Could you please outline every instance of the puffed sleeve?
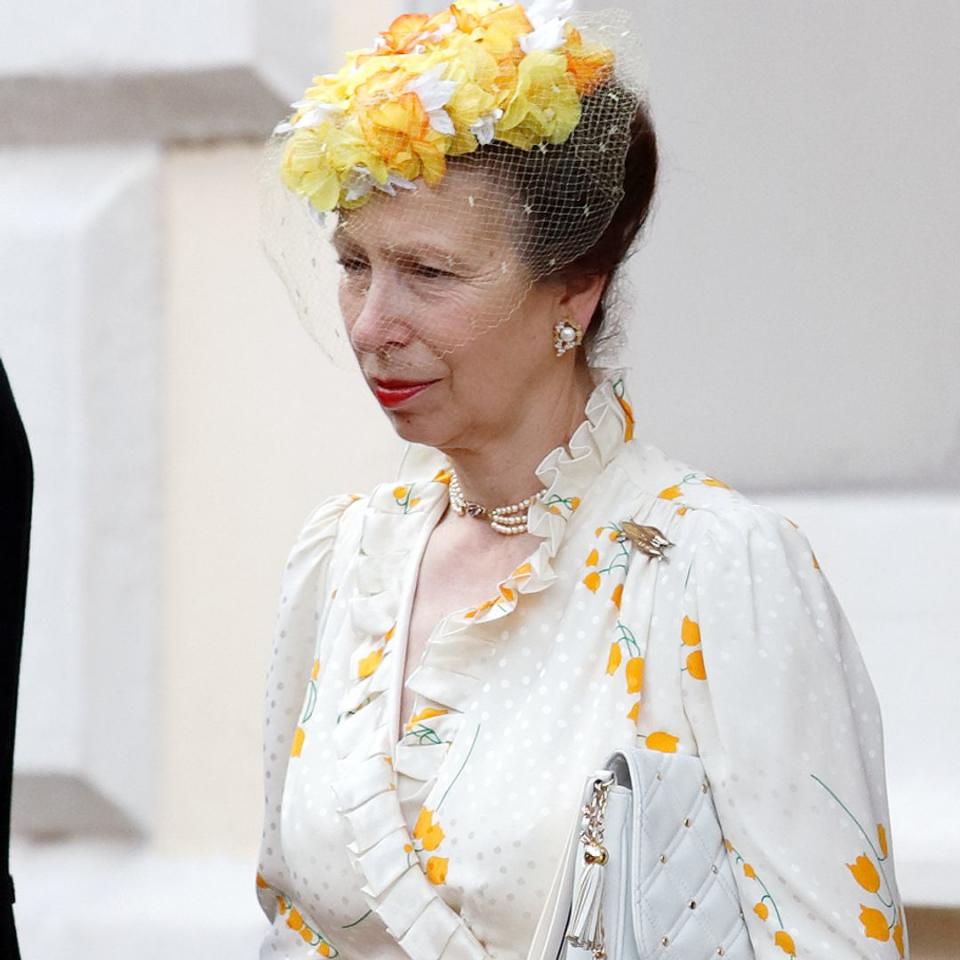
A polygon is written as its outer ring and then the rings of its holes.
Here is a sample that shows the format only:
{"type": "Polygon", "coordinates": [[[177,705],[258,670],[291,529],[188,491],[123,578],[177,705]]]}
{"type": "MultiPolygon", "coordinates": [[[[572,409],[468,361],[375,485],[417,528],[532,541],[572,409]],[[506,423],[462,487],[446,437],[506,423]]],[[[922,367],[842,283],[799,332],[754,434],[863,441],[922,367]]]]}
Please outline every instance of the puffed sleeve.
{"type": "Polygon", "coordinates": [[[289,882],[281,853],[280,820],[281,801],[288,761],[295,743],[298,716],[313,663],[318,619],[322,616],[326,591],[325,582],[340,522],[346,508],[357,498],[349,495],[339,495],[324,500],[307,518],[289,554],[281,578],[280,598],[273,634],[273,644],[266,684],[263,749],[265,810],[256,881],[258,899],[269,920],[273,921],[277,906],[274,890],[289,889],[289,882]]]}
{"type": "Polygon", "coordinates": [[[774,509],[748,502],[716,512],[697,545],[686,586],[681,634],[683,705],[709,779],[756,960],[782,960],[786,957],[891,960],[909,955],[906,925],[895,876],[879,704],[852,630],[802,530],[774,509]]]}

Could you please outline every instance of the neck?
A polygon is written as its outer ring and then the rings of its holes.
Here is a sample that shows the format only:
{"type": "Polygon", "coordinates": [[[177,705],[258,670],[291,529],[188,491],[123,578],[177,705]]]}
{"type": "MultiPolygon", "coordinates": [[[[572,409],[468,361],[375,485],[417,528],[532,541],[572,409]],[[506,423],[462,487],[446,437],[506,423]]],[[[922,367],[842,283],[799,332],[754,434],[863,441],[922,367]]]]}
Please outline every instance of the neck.
{"type": "Polygon", "coordinates": [[[541,486],[535,475],[535,469],[549,451],[567,442],[576,428],[583,421],[585,404],[595,385],[586,364],[578,363],[569,365],[569,371],[547,390],[538,391],[523,403],[521,416],[475,447],[444,450],[456,472],[465,498],[491,508],[514,503],[540,490],[541,486]]]}

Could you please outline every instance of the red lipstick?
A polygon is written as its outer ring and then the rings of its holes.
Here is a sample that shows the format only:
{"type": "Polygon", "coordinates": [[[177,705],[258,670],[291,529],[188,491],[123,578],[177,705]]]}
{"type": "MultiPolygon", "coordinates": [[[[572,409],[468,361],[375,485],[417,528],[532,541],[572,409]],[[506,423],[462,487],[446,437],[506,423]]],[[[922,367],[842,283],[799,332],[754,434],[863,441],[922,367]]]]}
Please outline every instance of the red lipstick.
{"type": "Polygon", "coordinates": [[[371,384],[375,395],[382,406],[390,408],[396,407],[415,397],[437,381],[410,381],[392,380],[373,378],[371,384]]]}

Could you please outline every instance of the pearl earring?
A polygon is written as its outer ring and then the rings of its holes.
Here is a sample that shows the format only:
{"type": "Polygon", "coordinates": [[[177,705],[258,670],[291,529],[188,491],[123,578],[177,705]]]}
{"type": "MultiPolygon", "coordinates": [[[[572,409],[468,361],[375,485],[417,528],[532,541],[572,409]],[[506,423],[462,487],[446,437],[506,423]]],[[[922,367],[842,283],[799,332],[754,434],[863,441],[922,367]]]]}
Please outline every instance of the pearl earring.
{"type": "Polygon", "coordinates": [[[553,329],[554,336],[553,341],[557,358],[582,343],[584,332],[569,313],[566,318],[558,322],[553,329]]]}

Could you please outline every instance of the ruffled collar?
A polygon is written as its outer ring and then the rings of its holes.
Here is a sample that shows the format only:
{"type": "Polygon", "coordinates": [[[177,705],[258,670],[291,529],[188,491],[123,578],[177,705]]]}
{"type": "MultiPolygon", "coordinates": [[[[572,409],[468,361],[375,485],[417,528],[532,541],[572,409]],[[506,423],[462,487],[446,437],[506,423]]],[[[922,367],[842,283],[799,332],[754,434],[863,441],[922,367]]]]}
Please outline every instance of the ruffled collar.
{"type": "Polygon", "coordinates": [[[338,774],[332,786],[340,802],[338,810],[354,835],[348,847],[356,869],[367,878],[363,890],[370,905],[412,957],[440,958],[444,944],[458,942],[464,956],[482,958],[487,955],[458,915],[437,892],[447,865],[442,849],[420,864],[417,832],[435,815],[476,739],[476,720],[465,723],[478,678],[495,651],[495,631],[476,629],[478,625],[510,615],[524,595],[544,590],[557,579],[552,564],[564,538],[567,525],[605,468],[632,438],[634,420],[621,371],[599,371],[585,407],[585,418],[567,442],[546,454],[534,472],[546,491],[529,513],[529,531],[542,542],[499,584],[496,595],[444,617],[432,633],[406,685],[430,705],[429,724],[436,737],[408,740],[398,713],[407,626],[420,563],[428,538],[449,503],[449,464],[440,452],[413,446],[405,458],[399,480],[377,487],[368,499],[363,518],[354,584],[349,602],[350,678],[339,704],[334,741],[338,757],[338,774]],[[419,782],[423,804],[412,832],[399,800],[398,774],[419,782]]]}

